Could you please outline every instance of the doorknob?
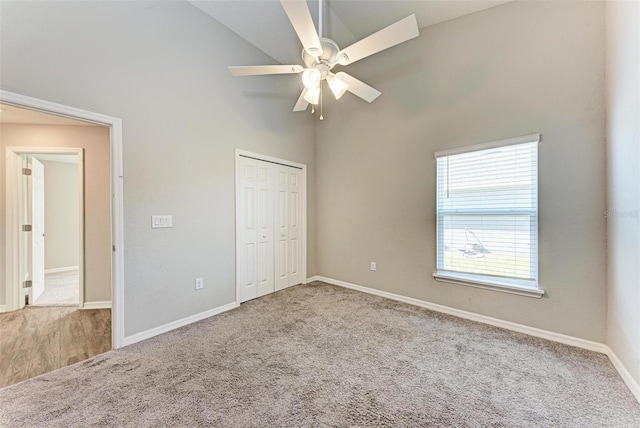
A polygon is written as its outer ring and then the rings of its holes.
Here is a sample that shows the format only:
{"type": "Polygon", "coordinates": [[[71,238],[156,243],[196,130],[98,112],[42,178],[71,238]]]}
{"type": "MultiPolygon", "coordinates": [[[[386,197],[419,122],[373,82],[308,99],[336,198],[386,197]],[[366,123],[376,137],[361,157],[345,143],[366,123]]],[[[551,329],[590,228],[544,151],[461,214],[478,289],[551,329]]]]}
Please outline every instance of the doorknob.
{"type": "Polygon", "coordinates": [[[263,235],[262,238],[265,239],[266,239],[266,235],[263,235]]]}
{"type": "Polygon", "coordinates": [[[42,233],[42,236],[45,237],[46,237],[47,234],[46,233],[42,233]]]}

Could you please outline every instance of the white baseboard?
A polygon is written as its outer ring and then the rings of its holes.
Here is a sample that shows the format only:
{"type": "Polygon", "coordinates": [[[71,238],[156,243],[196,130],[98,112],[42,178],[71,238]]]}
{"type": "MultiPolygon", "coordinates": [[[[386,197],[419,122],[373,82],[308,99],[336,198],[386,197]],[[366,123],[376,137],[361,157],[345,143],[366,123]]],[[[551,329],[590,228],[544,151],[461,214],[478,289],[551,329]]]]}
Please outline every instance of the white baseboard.
{"type": "Polygon", "coordinates": [[[309,279],[325,282],[334,285],[340,286],[410,304],[446,314],[503,328],[537,337],[601,353],[608,354],[608,347],[604,344],[532,327],[482,315],[433,303],[375,289],[325,277],[317,276],[309,279]]]}
{"type": "Polygon", "coordinates": [[[607,346],[608,350],[607,354],[610,360],[622,378],[625,383],[628,387],[639,403],[640,403],[640,386],[619,359],[611,348],[607,346]]]}
{"type": "Polygon", "coordinates": [[[93,302],[85,302],[82,307],[82,308],[79,309],[110,309],[113,302],[109,301],[95,301],[93,302]]]}
{"type": "Polygon", "coordinates": [[[315,281],[320,281],[330,284],[347,288],[366,293],[383,297],[466,319],[510,330],[564,344],[604,354],[608,356],[614,367],[618,372],[637,400],[640,402],[640,387],[608,345],[528,326],[507,321],[457,309],[429,302],[354,284],[321,276],[315,276],[307,279],[307,283],[315,281]]]}
{"type": "Polygon", "coordinates": [[[44,273],[46,274],[53,273],[58,273],[76,270],[79,270],[79,266],[67,266],[69,267],[64,267],[49,269],[45,269],[44,273]]]}
{"type": "Polygon", "coordinates": [[[207,311],[205,311],[194,315],[170,322],[166,324],[141,332],[125,337],[123,346],[127,346],[176,329],[212,316],[225,312],[238,307],[239,305],[235,302],[233,302],[207,311]]]}

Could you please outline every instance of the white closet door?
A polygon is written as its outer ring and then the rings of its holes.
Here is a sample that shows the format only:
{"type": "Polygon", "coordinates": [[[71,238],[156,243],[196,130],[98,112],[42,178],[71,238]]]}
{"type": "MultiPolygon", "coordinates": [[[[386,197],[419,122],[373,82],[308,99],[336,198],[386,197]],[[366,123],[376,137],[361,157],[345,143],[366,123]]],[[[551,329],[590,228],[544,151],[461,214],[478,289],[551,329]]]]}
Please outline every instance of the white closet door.
{"type": "Polygon", "coordinates": [[[238,252],[239,259],[238,264],[237,281],[239,282],[240,296],[240,301],[243,302],[258,297],[257,276],[257,221],[256,217],[257,193],[257,160],[241,157],[239,159],[239,179],[240,177],[238,226],[240,233],[240,248],[238,252]]]}
{"type": "Polygon", "coordinates": [[[296,285],[303,282],[301,271],[301,254],[302,248],[301,244],[302,238],[301,223],[302,205],[302,173],[301,169],[289,167],[289,228],[288,226],[289,238],[288,249],[289,286],[296,285]]]}
{"type": "Polygon", "coordinates": [[[258,288],[257,295],[259,297],[274,292],[274,205],[273,201],[274,197],[274,182],[275,172],[273,168],[273,164],[262,161],[257,161],[257,228],[257,284],[258,288]]]}
{"type": "Polygon", "coordinates": [[[289,263],[288,259],[289,249],[289,167],[277,164],[272,164],[275,174],[276,181],[275,192],[275,208],[274,212],[275,218],[274,224],[275,228],[275,291],[281,290],[289,286],[289,263]]]}
{"type": "Polygon", "coordinates": [[[304,282],[303,250],[304,200],[304,170],[276,163],[258,160],[240,155],[237,159],[237,206],[236,223],[237,231],[236,272],[238,296],[239,301],[244,302],[304,282]]]}

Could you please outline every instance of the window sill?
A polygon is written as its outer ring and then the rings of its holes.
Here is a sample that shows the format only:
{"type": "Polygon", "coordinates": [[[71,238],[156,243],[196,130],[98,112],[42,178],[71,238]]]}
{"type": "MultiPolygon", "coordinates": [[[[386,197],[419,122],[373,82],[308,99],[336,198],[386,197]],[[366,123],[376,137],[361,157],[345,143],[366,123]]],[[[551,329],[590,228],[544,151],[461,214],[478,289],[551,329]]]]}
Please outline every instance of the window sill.
{"type": "Polygon", "coordinates": [[[522,281],[506,279],[499,279],[477,275],[466,274],[454,272],[438,271],[432,275],[438,281],[445,282],[502,292],[537,298],[541,298],[545,294],[544,290],[526,285],[526,281],[522,281]]]}

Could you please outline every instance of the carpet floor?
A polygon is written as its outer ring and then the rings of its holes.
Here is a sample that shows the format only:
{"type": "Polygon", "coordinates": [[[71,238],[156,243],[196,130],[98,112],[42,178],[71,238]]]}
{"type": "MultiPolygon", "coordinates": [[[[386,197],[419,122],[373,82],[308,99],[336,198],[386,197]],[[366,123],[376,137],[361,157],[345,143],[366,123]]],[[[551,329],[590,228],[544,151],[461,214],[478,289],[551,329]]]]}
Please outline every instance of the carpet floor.
{"type": "Polygon", "coordinates": [[[640,406],[604,355],[445,315],[413,306],[320,283],[298,286],[243,304],[239,308],[119,350],[109,352],[0,390],[0,427],[36,426],[57,427],[81,426],[292,426],[569,427],[616,427],[640,425],[640,406]]]}
{"type": "Polygon", "coordinates": [[[59,272],[45,274],[45,287],[43,293],[33,302],[32,306],[66,306],[73,305],[77,306],[79,303],[79,270],[59,272]]]}

